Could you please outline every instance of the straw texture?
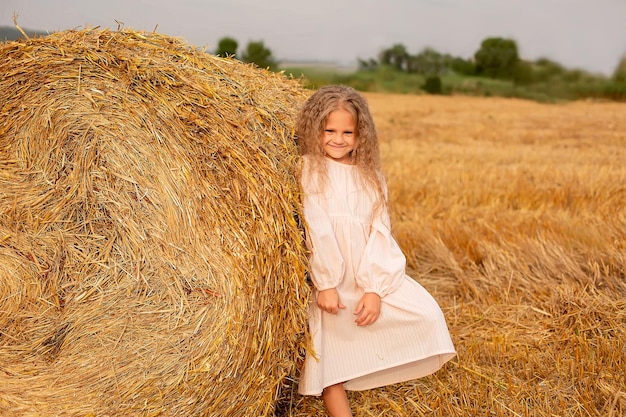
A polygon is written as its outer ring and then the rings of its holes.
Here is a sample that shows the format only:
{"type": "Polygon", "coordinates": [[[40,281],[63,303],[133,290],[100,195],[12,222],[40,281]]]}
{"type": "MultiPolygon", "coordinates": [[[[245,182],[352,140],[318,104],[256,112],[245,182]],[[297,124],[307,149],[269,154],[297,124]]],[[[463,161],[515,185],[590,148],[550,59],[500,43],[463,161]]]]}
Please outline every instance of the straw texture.
{"type": "Polygon", "coordinates": [[[303,278],[306,260],[297,219],[300,209],[293,169],[296,158],[291,129],[304,93],[298,82],[233,60],[217,58],[165,35],[127,30],[114,31],[93,29],[58,32],[50,36],[0,44],[0,415],[46,415],[180,415],[261,416],[273,413],[287,376],[293,375],[303,346],[308,288],[303,278]]]}

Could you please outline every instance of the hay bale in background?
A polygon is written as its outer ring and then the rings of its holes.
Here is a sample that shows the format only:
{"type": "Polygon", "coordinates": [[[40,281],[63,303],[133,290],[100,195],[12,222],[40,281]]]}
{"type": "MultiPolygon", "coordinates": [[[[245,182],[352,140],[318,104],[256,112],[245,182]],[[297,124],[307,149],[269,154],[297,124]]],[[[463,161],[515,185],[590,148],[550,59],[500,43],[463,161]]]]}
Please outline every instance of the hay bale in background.
{"type": "Polygon", "coordinates": [[[305,256],[294,214],[299,212],[297,186],[292,171],[296,157],[291,139],[295,112],[305,94],[297,82],[232,60],[214,57],[168,37],[154,33],[85,29],[0,45],[0,311],[0,415],[266,415],[272,412],[284,378],[293,371],[302,342],[308,288],[304,281],[305,256]]]}

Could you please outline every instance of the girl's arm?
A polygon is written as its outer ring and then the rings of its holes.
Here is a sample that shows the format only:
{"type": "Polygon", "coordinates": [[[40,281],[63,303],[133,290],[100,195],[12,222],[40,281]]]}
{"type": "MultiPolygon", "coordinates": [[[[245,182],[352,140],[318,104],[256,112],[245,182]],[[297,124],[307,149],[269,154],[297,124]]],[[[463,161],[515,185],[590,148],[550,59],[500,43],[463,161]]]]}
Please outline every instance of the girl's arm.
{"type": "Polygon", "coordinates": [[[340,282],[344,274],[345,268],[344,261],[339,248],[330,219],[325,211],[320,205],[315,196],[305,192],[303,197],[304,217],[307,224],[306,240],[307,246],[311,253],[310,260],[311,278],[316,288],[321,291],[335,288],[340,282]]]}
{"type": "Polygon", "coordinates": [[[381,298],[397,289],[401,284],[405,277],[406,259],[399,246],[391,234],[390,221],[387,207],[377,211],[379,212],[373,219],[371,227],[371,231],[361,262],[357,276],[358,283],[364,288],[366,293],[375,293],[381,298]]]}

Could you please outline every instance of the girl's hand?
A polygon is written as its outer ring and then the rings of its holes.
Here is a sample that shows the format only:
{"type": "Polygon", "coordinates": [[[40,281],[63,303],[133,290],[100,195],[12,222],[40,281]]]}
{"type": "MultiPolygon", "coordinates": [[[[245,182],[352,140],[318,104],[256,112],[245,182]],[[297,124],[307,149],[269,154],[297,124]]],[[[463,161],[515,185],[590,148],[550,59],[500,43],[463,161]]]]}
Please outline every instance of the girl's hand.
{"type": "Polygon", "coordinates": [[[340,309],[344,309],[346,307],[341,302],[337,290],[334,288],[324,290],[318,292],[317,300],[317,304],[319,308],[323,311],[333,314],[338,314],[340,309]]]}
{"type": "Polygon", "coordinates": [[[373,324],[380,316],[381,302],[381,297],[374,293],[365,293],[360,300],[354,312],[357,317],[354,322],[359,326],[365,326],[373,324]]]}

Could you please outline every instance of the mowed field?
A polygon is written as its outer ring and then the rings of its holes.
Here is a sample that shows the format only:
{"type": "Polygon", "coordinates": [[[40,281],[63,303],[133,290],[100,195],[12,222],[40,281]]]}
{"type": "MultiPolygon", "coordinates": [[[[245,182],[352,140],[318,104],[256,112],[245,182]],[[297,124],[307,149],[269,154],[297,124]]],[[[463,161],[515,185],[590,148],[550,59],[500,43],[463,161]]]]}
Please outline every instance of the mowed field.
{"type": "MultiPolygon", "coordinates": [[[[626,104],[587,102],[553,105],[508,99],[366,94],[378,126],[384,167],[390,191],[390,207],[394,233],[407,257],[409,273],[433,294],[444,310],[458,355],[440,371],[424,379],[350,395],[356,416],[626,416],[626,104]]],[[[297,397],[291,416],[325,415],[318,399],[297,397]]]]}

